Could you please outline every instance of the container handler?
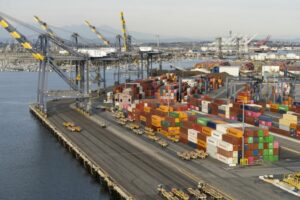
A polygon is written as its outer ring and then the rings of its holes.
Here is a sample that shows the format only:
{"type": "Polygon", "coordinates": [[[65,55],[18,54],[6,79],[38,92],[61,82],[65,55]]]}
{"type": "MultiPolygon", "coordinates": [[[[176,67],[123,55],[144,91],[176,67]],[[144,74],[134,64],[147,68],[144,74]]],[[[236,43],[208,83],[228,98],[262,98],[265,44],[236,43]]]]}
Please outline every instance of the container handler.
{"type": "Polygon", "coordinates": [[[172,192],[169,192],[163,188],[164,187],[160,184],[157,189],[160,195],[161,194],[165,199],[170,200],[178,200],[180,199],[175,196],[174,195],[172,192]]]}
{"type": "Polygon", "coordinates": [[[194,199],[201,200],[205,200],[207,199],[207,195],[199,191],[198,189],[188,188],[187,190],[189,193],[190,194],[196,198],[194,199]]]}
{"type": "Polygon", "coordinates": [[[214,188],[208,184],[204,182],[199,182],[198,184],[198,188],[201,192],[202,191],[207,194],[213,197],[213,199],[219,200],[224,199],[223,195],[214,188]]]}
{"type": "Polygon", "coordinates": [[[176,188],[172,188],[172,190],[171,190],[174,195],[175,193],[175,197],[176,196],[183,200],[189,200],[190,199],[189,195],[184,192],[181,190],[176,188]]]}

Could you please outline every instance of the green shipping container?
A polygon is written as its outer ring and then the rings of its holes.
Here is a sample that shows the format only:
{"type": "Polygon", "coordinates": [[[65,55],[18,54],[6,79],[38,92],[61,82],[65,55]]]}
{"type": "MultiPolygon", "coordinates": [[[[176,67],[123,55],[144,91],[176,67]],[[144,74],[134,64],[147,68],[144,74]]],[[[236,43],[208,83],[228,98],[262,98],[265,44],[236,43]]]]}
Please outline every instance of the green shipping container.
{"type": "Polygon", "coordinates": [[[253,137],[248,137],[248,141],[247,139],[248,144],[253,144],[253,137]]]}
{"type": "Polygon", "coordinates": [[[259,143],[258,146],[259,151],[260,150],[264,149],[264,143],[259,143]]]}
{"type": "Polygon", "coordinates": [[[279,105],[279,109],[278,107],[279,110],[288,111],[288,106],[286,105],[279,105]]]}
{"type": "Polygon", "coordinates": [[[264,131],[262,130],[258,130],[258,135],[259,137],[263,137],[264,135],[264,131]]]}
{"type": "Polygon", "coordinates": [[[269,143],[273,143],[275,138],[273,135],[270,135],[269,138],[269,143]]]}
{"type": "Polygon", "coordinates": [[[171,112],[169,113],[170,117],[177,118],[179,118],[179,113],[175,112],[171,112]]]}
{"type": "Polygon", "coordinates": [[[259,143],[264,143],[264,137],[259,137],[258,139],[259,143]]]}
{"type": "Polygon", "coordinates": [[[279,156],[269,156],[269,161],[274,162],[278,161],[279,160],[279,156]]]}
{"type": "Polygon", "coordinates": [[[171,124],[167,121],[161,121],[161,125],[164,127],[169,127],[170,125],[171,124]]]}
{"type": "Polygon", "coordinates": [[[268,149],[264,149],[263,152],[263,156],[268,156],[269,154],[269,150],[268,149]]]}
{"type": "Polygon", "coordinates": [[[268,143],[268,147],[269,149],[273,149],[274,146],[273,143],[268,143]]]}
{"type": "Polygon", "coordinates": [[[273,156],[273,149],[270,149],[268,150],[269,156],[273,156]]]}
{"type": "Polygon", "coordinates": [[[207,124],[209,120],[205,118],[202,117],[197,119],[197,123],[204,126],[207,126],[207,124]]]}
{"type": "Polygon", "coordinates": [[[176,127],[180,127],[181,126],[181,122],[176,122],[175,125],[176,127]]]}

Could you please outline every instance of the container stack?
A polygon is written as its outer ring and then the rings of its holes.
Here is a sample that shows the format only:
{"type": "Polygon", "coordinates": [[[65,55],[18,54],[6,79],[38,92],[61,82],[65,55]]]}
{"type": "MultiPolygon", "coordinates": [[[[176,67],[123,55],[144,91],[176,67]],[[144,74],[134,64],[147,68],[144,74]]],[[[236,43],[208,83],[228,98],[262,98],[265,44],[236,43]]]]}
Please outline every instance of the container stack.
{"type": "Polygon", "coordinates": [[[297,117],[297,116],[290,114],[283,114],[283,116],[280,120],[279,118],[279,128],[281,129],[289,132],[291,129],[295,129],[297,125],[298,120],[297,117]]]}
{"type": "Polygon", "coordinates": [[[266,105],[266,107],[269,107],[271,112],[283,114],[287,113],[289,111],[289,107],[288,105],[280,104],[268,104],[270,105],[266,105]]]}

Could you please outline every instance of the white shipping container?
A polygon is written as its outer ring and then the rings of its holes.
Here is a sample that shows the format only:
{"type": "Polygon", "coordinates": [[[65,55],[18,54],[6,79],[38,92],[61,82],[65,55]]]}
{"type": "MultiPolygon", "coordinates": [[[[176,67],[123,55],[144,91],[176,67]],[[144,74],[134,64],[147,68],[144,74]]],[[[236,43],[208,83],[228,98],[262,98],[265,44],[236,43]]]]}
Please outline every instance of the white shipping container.
{"type": "Polygon", "coordinates": [[[259,127],[263,129],[269,129],[269,127],[261,124],[259,124],[259,127]]]}
{"type": "Polygon", "coordinates": [[[226,164],[230,165],[234,165],[238,164],[238,159],[236,158],[228,158],[222,155],[218,154],[216,156],[218,160],[226,164]]]}
{"type": "Polygon", "coordinates": [[[238,158],[238,151],[233,151],[233,158],[238,158]]]}
{"type": "Polygon", "coordinates": [[[229,74],[230,75],[238,77],[239,75],[240,70],[241,66],[219,66],[219,73],[225,72],[229,74]]]}
{"type": "Polygon", "coordinates": [[[188,141],[192,142],[197,144],[198,134],[199,132],[193,129],[188,129],[188,141]]]}
{"type": "Polygon", "coordinates": [[[279,124],[279,128],[286,131],[290,131],[290,127],[283,125],[279,124]]]}
{"type": "Polygon", "coordinates": [[[217,147],[222,149],[226,151],[233,151],[233,145],[227,142],[223,141],[219,141],[217,147]]]}
{"type": "Polygon", "coordinates": [[[207,147],[206,151],[210,157],[217,159],[217,148],[215,148],[207,147]]]}
{"type": "Polygon", "coordinates": [[[218,144],[219,140],[216,138],[210,136],[209,138],[208,136],[206,140],[207,144],[207,145],[211,145],[216,147],[218,144]]]}
{"type": "Polygon", "coordinates": [[[226,133],[228,127],[229,129],[230,125],[228,124],[216,124],[216,130],[221,132],[226,133]]]}
{"type": "Polygon", "coordinates": [[[202,111],[203,113],[207,113],[208,115],[208,109],[207,108],[203,108],[202,106],[202,111]]]}
{"type": "Polygon", "coordinates": [[[227,132],[221,132],[217,130],[213,130],[212,133],[212,137],[219,139],[217,140],[222,140],[222,135],[226,133],[227,132]]]}

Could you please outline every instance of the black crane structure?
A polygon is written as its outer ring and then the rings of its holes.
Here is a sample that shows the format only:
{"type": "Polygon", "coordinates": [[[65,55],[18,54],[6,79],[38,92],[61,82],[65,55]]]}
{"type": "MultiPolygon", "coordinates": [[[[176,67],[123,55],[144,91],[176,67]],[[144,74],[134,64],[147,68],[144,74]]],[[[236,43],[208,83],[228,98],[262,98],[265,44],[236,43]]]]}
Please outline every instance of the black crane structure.
{"type": "Polygon", "coordinates": [[[43,22],[40,18],[35,17],[36,21],[41,25],[44,31],[38,29],[4,13],[0,12],[0,25],[9,32],[12,37],[24,48],[39,62],[38,72],[37,103],[41,111],[47,114],[47,101],[52,99],[71,98],[75,98],[78,106],[79,106],[83,109],[87,109],[88,99],[90,95],[90,65],[97,66],[96,75],[99,80],[97,83],[99,89],[102,82],[104,92],[106,88],[106,69],[108,64],[116,65],[118,72],[118,78],[116,83],[120,84],[120,77],[122,73],[120,69],[120,62],[123,61],[130,62],[132,57],[140,57],[140,66],[138,66],[137,75],[138,79],[144,79],[144,71],[143,67],[144,63],[144,58],[146,58],[146,74],[148,78],[151,74],[152,64],[154,55],[159,55],[162,53],[158,51],[134,51],[131,45],[131,38],[128,43],[130,51],[122,52],[121,43],[121,37],[117,35],[116,52],[110,53],[105,56],[89,56],[91,55],[79,52],[79,41],[80,35],[77,33],[72,33],[71,37],[74,41],[68,41],[59,37],[48,27],[47,23],[43,22]],[[70,90],[48,90],[48,71],[54,71],[70,88],[70,90]],[[34,31],[35,32],[39,33],[37,45],[33,46],[30,41],[5,19],[6,18],[34,31]],[[75,71],[75,77],[70,73],[68,74],[61,66],[61,64],[65,64],[70,63],[71,68],[68,70],[72,72],[75,71]],[[63,51],[65,53],[57,53],[57,51],[51,51],[56,48],[63,51]],[[101,67],[103,69],[102,76],[100,71],[101,67]]]}

